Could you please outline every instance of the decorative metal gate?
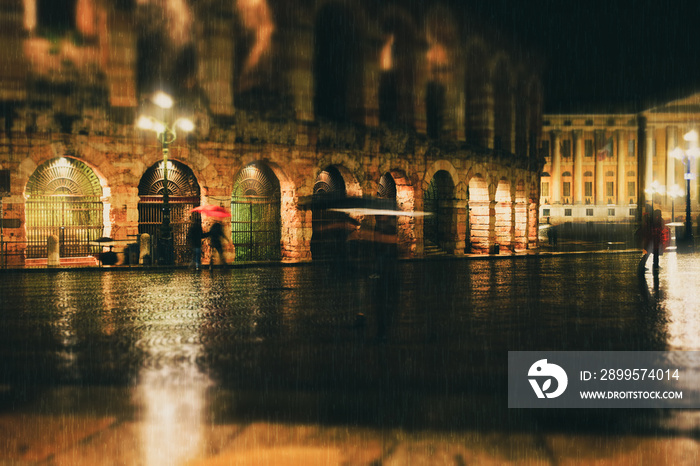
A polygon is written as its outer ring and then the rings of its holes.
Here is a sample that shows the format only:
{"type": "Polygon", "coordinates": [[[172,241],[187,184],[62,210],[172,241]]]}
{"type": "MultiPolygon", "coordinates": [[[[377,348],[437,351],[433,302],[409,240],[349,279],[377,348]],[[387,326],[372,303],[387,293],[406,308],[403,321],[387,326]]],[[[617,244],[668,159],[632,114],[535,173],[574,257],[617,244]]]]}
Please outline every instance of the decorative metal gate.
{"type": "Polygon", "coordinates": [[[101,247],[94,241],[103,235],[103,205],[100,199],[102,195],[102,188],[97,177],[90,167],[76,159],[60,157],[48,161],[39,166],[28,180],[26,191],[27,199],[26,203],[27,247],[27,258],[42,258],[48,255],[47,238],[52,235],[58,236],[61,257],[85,256],[100,253],[101,247]]]}
{"type": "Polygon", "coordinates": [[[446,231],[449,218],[441,204],[453,197],[453,183],[448,173],[444,171],[438,171],[432,179],[428,188],[424,193],[424,211],[428,214],[424,218],[424,248],[427,254],[431,253],[433,248],[442,248],[445,234],[441,234],[441,230],[446,231]]]}
{"type": "Polygon", "coordinates": [[[231,223],[232,242],[235,248],[236,260],[279,260],[281,256],[280,188],[277,178],[269,168],[260,164],[252,164],[243,168],[237,177],[234,186],[231,207],[232,218],[231,223]]]}
{"type": "MultiPolygon", "coordinates": [[[[200,204],[200,188],[192,171],[185,165],[176,161],[168,161],[168,188],[170,213],[170,224],[172,228],[176,264],[188,264],[191,260],[191,252],[188,246],[186,237],[192,209],[200,204]]],[[[163,219],[163,193],[165,188],[163,173],[163,161],[155,164],[145,172],[139,184],[139,194],[140,198],[138,206],[139,218],[139,234],[147,233],[152,237],[152,244],[157,244],[163,219]]]]}
{"type": "Polygon", "coordinates": [[[344,227],[349,226],[349,218],[347,214],[327,209],[335,200],[346,198],[346,189],[344,180],[338,169],[330,166],[319,174],[313,188],[312,215],[312,235],[310,246],[313,259],[318,260],[343,259],[347,258],[346,242],[349,230],[344,227]]]}

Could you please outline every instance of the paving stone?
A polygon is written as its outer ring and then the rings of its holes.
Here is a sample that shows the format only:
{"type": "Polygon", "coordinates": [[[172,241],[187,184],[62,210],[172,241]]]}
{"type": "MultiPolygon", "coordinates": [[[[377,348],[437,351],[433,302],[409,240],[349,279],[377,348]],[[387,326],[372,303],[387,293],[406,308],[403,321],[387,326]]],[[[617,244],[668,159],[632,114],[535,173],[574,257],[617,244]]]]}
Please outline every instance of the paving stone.
{"type": "Polygon", "coordinates": [[[700,464],[700,443],[693,439],[675,438],[649,438],[632,436],[620,437],[551,435],[547,437],[546,442],[551,450],[556,464],[560,466],[594,465],[599,466],[652,466],[661,465],[688,466],[700,464]]]}
{"type": "Polygon", "coordinates": [[[0,418],[0,462],[23,461],[31,462],[42,461],[65,450],[106,429],[115,422],[115,418],[96,418],[70,415],[62,416],[3,414],[0,418]]]}

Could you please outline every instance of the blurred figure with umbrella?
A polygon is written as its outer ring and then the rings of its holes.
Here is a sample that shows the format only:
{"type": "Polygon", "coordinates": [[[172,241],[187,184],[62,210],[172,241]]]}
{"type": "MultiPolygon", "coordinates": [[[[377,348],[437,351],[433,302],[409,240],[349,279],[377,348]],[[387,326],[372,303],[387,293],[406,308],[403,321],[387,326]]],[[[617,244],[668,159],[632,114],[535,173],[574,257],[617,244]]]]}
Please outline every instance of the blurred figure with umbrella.
{"type": "MultiPolygon", "coordinates": [[[[192,209],[192,212],[197,212],[208,217],[214,221],[208,232],[204,233],[202,237],[209,237],[211,248],[217,251],[220,263],[226,266],[226,261],[224,252],[223,243],[225,241],[230,242],[224,232],[223,227],[219,220],[221,219],[230,217],[231,215],[227,210],[222,207],[214,205],[204,205],[192,209]]],[[[213,255],[210,261],[210,269],[213,268],[213,255]]]]}

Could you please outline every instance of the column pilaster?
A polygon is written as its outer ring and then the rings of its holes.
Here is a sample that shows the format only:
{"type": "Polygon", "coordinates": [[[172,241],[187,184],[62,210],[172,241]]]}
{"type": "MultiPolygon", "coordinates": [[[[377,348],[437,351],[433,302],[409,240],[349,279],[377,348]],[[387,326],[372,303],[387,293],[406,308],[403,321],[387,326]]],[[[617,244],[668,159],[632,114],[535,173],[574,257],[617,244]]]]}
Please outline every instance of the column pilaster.
{"type": "Polygon", "coordinates": [[[574,141],[574,172],[573,176],[574,188],[574,197],[573,195],[574,204],[579,205],[583,204],[584,200],[583,189],[583,167],[584,145],[583,130],[575,130],[572,132],[574,141]]]}
{"type": "Polygon", "coordinates": [[[552,155],[552,170],[551,177],[552,181],[551,192],[551,204],[561,204],[561,130],[553,130],[551,133],[552,155]]]}

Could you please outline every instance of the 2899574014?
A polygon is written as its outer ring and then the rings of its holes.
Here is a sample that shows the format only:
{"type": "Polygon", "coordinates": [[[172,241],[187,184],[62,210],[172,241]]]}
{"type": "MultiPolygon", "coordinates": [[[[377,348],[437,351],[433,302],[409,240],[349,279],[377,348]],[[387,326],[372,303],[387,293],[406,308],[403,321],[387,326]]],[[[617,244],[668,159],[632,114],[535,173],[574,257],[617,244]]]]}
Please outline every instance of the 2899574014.
{"type": "MultiPolygon", "coordinates": [[[[600,369],[600,376],[597,380],[606,381],[625,381],[650,380],[661,381],[666,380],[671,381],[680,379],[679,373],[679,369],[606,369],[600,369]]],[[[582,371],[581,376],[581,380],[590,380],[590,373],[584,374],[589,371],[582,371]]],[[[592,378],[596,378],[594,373],[592,378]]]]}

